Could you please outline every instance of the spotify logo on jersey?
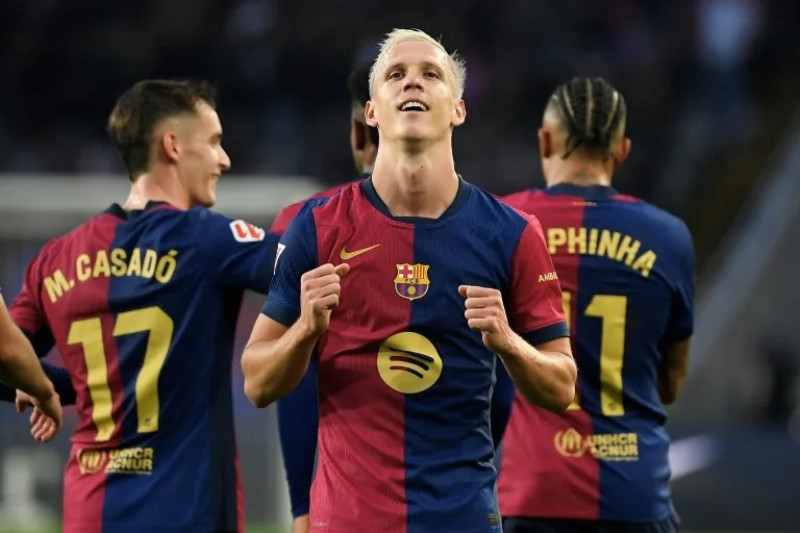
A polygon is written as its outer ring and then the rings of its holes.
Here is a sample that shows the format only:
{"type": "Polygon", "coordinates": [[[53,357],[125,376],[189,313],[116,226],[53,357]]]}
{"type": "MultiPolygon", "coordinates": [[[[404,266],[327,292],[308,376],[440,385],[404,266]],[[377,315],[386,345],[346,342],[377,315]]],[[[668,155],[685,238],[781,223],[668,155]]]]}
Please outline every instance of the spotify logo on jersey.
{"type": "Polygon", "coordinates": [[[413,394],[421,392],[431,387],[440,377],[442,370],[442,360],[433,344],[425,337],[419,334],[411,332],[403,332],[391,336],[381,344],[377,359],[378,372],[384,382],[396,391],[406,394],[413,394]]]}

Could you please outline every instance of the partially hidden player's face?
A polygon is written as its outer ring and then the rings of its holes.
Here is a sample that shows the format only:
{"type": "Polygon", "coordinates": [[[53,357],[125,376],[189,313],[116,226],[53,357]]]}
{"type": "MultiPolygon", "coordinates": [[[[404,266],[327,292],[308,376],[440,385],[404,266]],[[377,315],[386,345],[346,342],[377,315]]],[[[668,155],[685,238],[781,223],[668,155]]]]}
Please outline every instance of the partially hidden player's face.
{"type": "Polygon", "coordinates": [[[210,207],[216,203],[216,183],[222,173],[230,168],[231,162],[222,145],[222,129],[218,114],[211,106],[204,102],[199,102],[196,108],[196,114],[181,117],[181,123],[178,129],[178,141],[180,148],[180,155],[177,161],[181,182],[189,198],[190,206],[200,205],[210,207]]]}
{"type": "Polygon", "coordinates": [[[371,101],[367,103],[366,116],[368,124],[379,129],[382,140],[425,141],[436,141],[449,137],[453,127],[463,124],[466,114],[463,100],[456,98],[454,86],[454,76],[447,53],[428,41],[412,40],[396,44],[387,51],[376,72],[376,84],[371,101]]]}

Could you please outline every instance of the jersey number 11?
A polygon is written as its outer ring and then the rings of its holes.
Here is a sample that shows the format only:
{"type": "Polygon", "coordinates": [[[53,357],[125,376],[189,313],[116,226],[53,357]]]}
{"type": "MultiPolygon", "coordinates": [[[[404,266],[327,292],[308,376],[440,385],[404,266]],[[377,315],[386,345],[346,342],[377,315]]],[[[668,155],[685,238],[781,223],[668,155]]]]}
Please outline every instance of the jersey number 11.
{"type": "MultiPolygon", "coordinates": [[[[608,416],[620,416],[624,414],[623,395],[623,383],[622,376],[625,336],[627,297],[618,295],[598,294],[593,296],[585,311],[585,316],[598,318],[602,320],[599,364],[600,362],[600,402],[603,415],[608,416]]],[[[571,320],[572,300],[572,293],[563,291],[563,307],[567,320],[571,320]]],[[[567,409],[580,409],[578,394],[567,409]]]]}

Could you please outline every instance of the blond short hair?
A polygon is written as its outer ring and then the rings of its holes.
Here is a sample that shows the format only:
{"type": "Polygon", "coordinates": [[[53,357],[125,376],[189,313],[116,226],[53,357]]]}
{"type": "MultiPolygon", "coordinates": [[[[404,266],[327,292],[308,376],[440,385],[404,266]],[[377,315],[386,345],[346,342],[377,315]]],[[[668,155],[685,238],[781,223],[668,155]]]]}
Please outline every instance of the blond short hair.
{"type": "Polygon", "coordinates": [[[369,83],[370,97],[376,93],[377,73],[385,61],[385,56],[394,45],[410,41],[421,41],[430,43],[446,54],[449,59],[448,63],[450,68],[453,93],[457,99],[462,99],[466,78],[466,62],[455,51],[449,54],[440,42],[423,31],[416,29],[395,29],[387,34],[381,43],[379,52],[372,66],[369,76],[369,83]]]}

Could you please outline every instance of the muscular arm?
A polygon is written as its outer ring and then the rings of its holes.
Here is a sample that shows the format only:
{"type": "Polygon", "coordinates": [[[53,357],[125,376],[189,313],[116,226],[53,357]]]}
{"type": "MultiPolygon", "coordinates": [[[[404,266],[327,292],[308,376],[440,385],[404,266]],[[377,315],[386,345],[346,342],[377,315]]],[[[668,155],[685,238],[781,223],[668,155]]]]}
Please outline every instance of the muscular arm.
{"type": "Polygon", "coordinates": [[[242,368],[245,380],[244,384],[245,394],[256,407],[265,407],[290,393],[300,382],[307,369],[313,349],[319,336],[302,321],[298,321],[290,328],[262,314],[258,317],[242,357],[242,368]]]}
{"type": "MultiPolygon", "coordinates": [[[[513,330],[509,324],[500,291],[492,288],[462,285],[458,290],[465,299],[465,317],[470,328],[481,333],[485,346],[500,357],[515,386],[526,399],[532,403],[553,411],[564,411],[574,398],[577,369],[572,354],[568,336],[559,336],[533,345],[513,330]]],[[[541,335],[541,329],[536,335],[541,335]]]]}
{"type": "Polygon", "coordinates": [[[290,328],[263,314],[258,317],[247,346],[242,357],[242,367],[245,379],[245,395],[258,407],[264,407],[285,396],[296,387],[307,370],[312,351],[318,339],[328,328],[331,313],[339,304],[340,278],[348,273],[350,267],[345,263],[335,266],[328,263],[302,274],[300,281],[300,315],[290,328]]]}
{"type": "Polygon", "coordinates": [[[660,348],[662,357],[659,365],[658,374],[658,391],[662,402],[666,405],[674,403],[682,388],[687,373],[689,357],[690,339],[685,339],[663,341],[660,348]]]}
{"type": "Polygon", "coordinates": [[[546,409],[556,412],[565,410],[574,399],[577,370],[572,354],[568,336],[558,338],[533,346],[518,335],[512,334],[506,347],[497,352],[504,364],[516,387],[527,400],[546,409]]]}

